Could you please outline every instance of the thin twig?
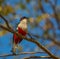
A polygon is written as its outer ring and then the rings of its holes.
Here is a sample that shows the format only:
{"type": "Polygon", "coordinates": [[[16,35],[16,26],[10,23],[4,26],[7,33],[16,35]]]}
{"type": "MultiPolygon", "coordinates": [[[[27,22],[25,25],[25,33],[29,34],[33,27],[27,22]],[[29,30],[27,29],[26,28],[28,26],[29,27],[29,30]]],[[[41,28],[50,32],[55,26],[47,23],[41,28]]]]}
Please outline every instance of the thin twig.
{"type": "Polygon", "coordinates": [[[58,59],[58,57],[54,56],[48,49],[43,46],[37,41],[33,39],[28,38],[24,36],[23,36],[20,34],[14,31],[15,30],[11,31],[11,30],[7,28],[2,25],[0,25],[0,27],[12,33],[15,33],[18,37],[23,39],[23,38],[28,41],[31,42],[35,43],[36,45],[44,51],[50,56],[55,59],[58,59]]]}
{"type": "Polygon", "coordinates": [[[5,22],[7,26],[7,27],[11,29],[11,27],[10,27],[8,22],[0,13],[0,16],[5,22]]]}
{"type": "MultiPolygon", "coordinates": [[[[13,30],[10,26],[7,20],[0,14],[0,16],[5,22],[7,26],[10,30],[13,30]]],[[[60,43],[53,39],[51,39],[53,42],[59,46],[60,46],[60,43]]],[[[31,37],[30,38],[34,39],[29,33],[27,34],[31,37]]],[[[50,14],[50,16],[51,16],[51,15],[50,14]]],[[[41,27],[41,26],[40,25],[40,27],[41,27]]],[[[34,36],[35,36],[35,35],[34,34],[34,36]]]]}
{"type": "Polygon", "coordinates": [[[41,54],[46,52],[20,52],[20,53],[15,55],[13,54],[6,54],[0,55],[0,57],[4,57],[11,56],[15,56],[27,54],[33,54],[40,53],[38,54],[42,53],[41,54]]]}
{"type": "Polygon", "coordinates": [[[48,33],[47,36],[49,38],[44,37],[44,34],[42,37],[38,36],[35,35],[31,33],[32,34],[29,33],[27,34],[31,37],[30,38],[35,39],[32,37],[33,36],[37,38],[37,37],[40,38],[47,38],[45,40],[49,39],[51,41],[56,45],[60,47],[60,42],[59,42],[54,38],[52,38],[48,33]],[[31,36],[31,35],[32,35],[32,36],[31,36]]]}
{"type": "Polygon", "coordinates": [[[42,5],[42,0],[38,0],[38,5],[39,9],[43,12],[41,13],[46,13],[42,5]]]}
{"type": "MultiPolygon", "coordinates": [[[[6,30],[14,34],[15,33],[18,37],[29,41],[30,42],[34,43],[40,48],[44,51],[50,56],[55,59],[58,59],[58,57],[54,56],[48,49],[43,46],[36,40],[28,38],[24,36],[23,36],[12,29],[12,30],[8,27],[9,28],[2,26],[4,25],[0,25],[1,28],[6,30]]],[[[3,19],[5,19],[7,21],[4,17],[3,19]]],[[[8,22],[8,24],[9,24],[9,23],[8,22]]]]}
{"type": "Polygon", "coordinates": [[[54,6],[50,0],[49,2],[51,6],[54,11],[54,16],[56,19],[58,26],[59,30],[60,28],[59,24],[60,20],[58,17],[57,13],[56,12],[56,8],[55,10],[56,6],[56,2],[57,0],[55,1],[55,5],[54,6]]]}
{"type": "Polygon", "coordinates": [[[45,56],[29,56],[31,57],[26,57],[22,59],[28,59],[35,58],[37,59],[40,58],[38,59],[43,58],[51,58],[53,57],[45,56]]]}

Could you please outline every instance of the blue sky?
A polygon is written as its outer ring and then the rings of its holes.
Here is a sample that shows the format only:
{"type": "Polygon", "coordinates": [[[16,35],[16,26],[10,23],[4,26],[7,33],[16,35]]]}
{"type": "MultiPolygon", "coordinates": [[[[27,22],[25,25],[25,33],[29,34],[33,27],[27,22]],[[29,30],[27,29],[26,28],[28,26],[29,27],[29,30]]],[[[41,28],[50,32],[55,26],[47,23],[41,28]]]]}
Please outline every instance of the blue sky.
{"type": "MultiPolygon", "coordinates": [[[[2,37],[0,37],[0,41],[2,45],[0,45],[0,55],[6,54],[10,54],[12,52],[10,51],[12,47],[12,43],[13,35],[12,33],[8,33],[2,37]]],[[[33,5],[32,7],[33,2],[28,3],[30,4],[26,4],[27,8],[29,9],[31,14],[27,13],[27,11],[26,10],[22,10],[20,9],[15,12],[18,14],[22,14],[22,16],[32,17],[35,18],[36,17],[35,12],[33,9],[33,5]]],[[[35,48],[39,48],[34,44],[25,40],[23,40],[20,45],[23,47],[23,51],[25,52],[32,51],[41,51],[39,49],[35,50],[35,48]]],[[[53,12],[53,11],[50,6],[51,5],[47,4],[43,3],[43,5],[45,9],[46,12],[50,14],[54,13],[53,12]]],[[[15,7],[16,3],[17,3],[22,0],[6,0],[7,4],[9,4],[14,7],[15,7]]],[[[38,28],[37,28],[33,30],[32,33],[35,33],[40,34],[38,35],[42,36],[44,32],[41,28],[40,30],[40,32],[38,28]],[[37,31],[38,32],[36,32],[36,31],[37,31]]],[[[18,17],[16,22],[16,19],[13,23],[12,21],[13,24],[11,25],[15,26],[17,22],[18,23],[19,22],[19,18],[18,17]]],[[[54,18],[52,21],[55,27],[57,28],[57,24],[54,18]]],[[[57,30],[55,31],[57,35],[60,35],[60,30],[59,29],[55,29],[57,30]]],[[[51,41],[45,41],[44,43],[40,43],[44,45],[45,43],[45,45],[49,43],[51,41]]],[[[43,25],[44,27],[44,21],[43,21],[39,24],[42,26],[43,25]]],[[[51,48],[54,49],[50,51],[54,54],[54,50],[55,52],[54,47],[51,48]]],[[[58,0],[57,5],[60,5],[60,0],[58,0]]],[[[10,58],[11,59],[15,58],[13,57],[5,57],[8,59],[10,58]]],[[[42,13],[39,11],[36,13],[40,15],[42,13]]],[[[39,39],[39,42],[43,42],[42,39],[42,37],[40,41],[39,39]]],[[[59,53],[56,54],[59,55],[60,53],[60,50],[58,50],[59,53]]],[[[24,56],[24,55],[21,56],[19,56],[20,58],[24,56]]],[[[47,54],[43,54],[41,55],[45,55],[47,54]]],[[[23,1],[24,3],[26,2],[24,1],[23,1]]],[[[37,2],[33,3],[36,4],[36,3],[37,2]]],[[[27,55],[25,55],[25,56],[29,56],[27,55]]],[[[31,30],[30,28],[29,30],[31,30]]],[[[1,57],[0,59],[2,59],[1,57]]],[[[54,1],[55,0],[53,0],[53,1],[54,1]]],[[[55,48],[56,48],[56,47],[55,46],[55,48]]]]}

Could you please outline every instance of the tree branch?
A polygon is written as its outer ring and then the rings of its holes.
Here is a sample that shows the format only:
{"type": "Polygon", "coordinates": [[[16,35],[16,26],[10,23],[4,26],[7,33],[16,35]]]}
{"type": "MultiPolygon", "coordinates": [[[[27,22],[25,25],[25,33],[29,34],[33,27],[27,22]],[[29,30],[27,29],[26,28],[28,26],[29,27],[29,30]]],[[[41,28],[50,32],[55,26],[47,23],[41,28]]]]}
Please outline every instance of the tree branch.
{"type": "Polygon", "coordinates": [[[14,34],[15,33],[18,37],[26,40],[30,42],[34,43],[40,48],[44,51],[50,56],[55,59],[58,59],[58,57],[54,56],[49,50],[40,44],[37,40],[25,37],[26,36],[23,36],[12,29],[13,28],[10,29],[9,23],[7,21],[4,17],[0,15],[0,17],[2,17],[6,23],[6,24],[8,27],[8,28],[3,26],[3,25],[0,24],[0,26],[1,28],[6,30],[14,34]]]}
{"type": "Polygon", "coordinates": [[[28,33],[27,33],[30,37],[31,39],[35,39],[31,36],[33,36],[37,38],[46,38],[45,40],[47,40],[47,39],[48,37],[48,41],[49,39],[51,41],[56,45],[60,47],[60,42],[59,42],[54,38],[53,38],[48,34],[47,34],[47,38],[46,37],[44,37],[44,34],[42,37],[35,35],[31,33],[32,34],[28,33]]]}
{"type": "Polygon", "coordinates": [[[59,19],[55,9],[56,8],[56,4],[57,0],[55,0],[55,4],[54,6],[50,0],[49,2],[51,6],[54,11],[54,16],[56,19],[58,25],[58,29],[60,29],[59,23],[60,21],[60,19],[59,19]]]}
{"type": "Polygon", "coordinates": [[[41,54],[46,52],[20,52],[20,53],[15,55],[13,54],[6,54],[0,55],[0,57],[4,57],[11,56],[15,56],[27,54],[32,54],[41,53],[41,54]]]}
{"type": "Polygon", "coordinates": [[[38,5],[39,9],[43,12],[41,13],[46,13],[44,9],[43,8],[42,4],[42,0],[38,0],[38,5]]]}
{"type": "Polygon", "coordinates": [[[45,56],[31,56],[29,57],[22,58],[25,59],[37,58],[37,59],[40,58],[38,59],[43,58],[51,58],[53,57],[45,56]]]}
{"type": "MultiPolygon", "coordinates": [[[[7,20],[0,14],[0,16],[5,22],[8,28],[13,31],[13,30],[10,26],[7,20]]],[[[60,46],[60,43],[53,39],[51,39],[53,42],[59,46],[60,46]]],[[[34,39],[29,33],[28,34],[32,39],[34,39]]],[[[51,15],[50,14],[50,16],[51,16],[51,15]]]]}
{"type": "Polygon", "coordinates": [[[10,27],[8,22],[0,13],[0,16],[5,22],[7,26],[7,27],[11,29],[11,27],[10,27]]]}
{"type": "Polygon", "coordinates": [[[29,41],[29,42],[33,42],[34,43],[40,48],[44,51],[50,56],[55,59],[58,59],[58,57],[54,56],[48,49],[43,46],[37,41],[33,39],[31,39],[21,35],[21,34],[18,33],[13,30],[9,30],[11,29],[5,27],[2,25],[0,25],[0,27],[12,33],[15,33],[18,37],[29,41]]]}

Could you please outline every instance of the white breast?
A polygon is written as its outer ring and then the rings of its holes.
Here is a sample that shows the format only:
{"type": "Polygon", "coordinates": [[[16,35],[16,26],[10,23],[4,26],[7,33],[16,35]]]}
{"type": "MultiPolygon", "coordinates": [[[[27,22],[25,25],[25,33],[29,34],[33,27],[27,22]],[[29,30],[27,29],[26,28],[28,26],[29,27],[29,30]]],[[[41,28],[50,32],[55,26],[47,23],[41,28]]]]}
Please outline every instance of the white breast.
{"type": "Polygon", "coordinates": [[[21,21],[18,25],[17,29],[18,31],[18,27],[22,28],[24,30],[28,29],[27,28],[27,20],[25,19],[21,21]]]}

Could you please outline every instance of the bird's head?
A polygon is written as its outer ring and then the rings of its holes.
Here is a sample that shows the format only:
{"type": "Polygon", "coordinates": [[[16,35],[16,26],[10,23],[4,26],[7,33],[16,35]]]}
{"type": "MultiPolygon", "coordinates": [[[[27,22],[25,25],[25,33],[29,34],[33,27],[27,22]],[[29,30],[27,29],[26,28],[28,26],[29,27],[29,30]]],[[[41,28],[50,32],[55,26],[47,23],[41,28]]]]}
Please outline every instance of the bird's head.
{"type": "Polygon", "coordinates": [[[25,17],[23,17],[19,20],[22,22],[23,20],[23,22],[34,23],[34,18],[30,18],[23,16],[25,17]]]}
{"type": "Polygon", "coordinates": [[[23,16],[25,17],[21,17],[20,21],[27,20],[28,20],[28,17],[23,16]]]}
{"type": "Polygon", "coordinates": [[[27,23],[28,19],[28,18],[24,16],[24,18],[23,16],[20,20],[20,22],[27,23]]]}

